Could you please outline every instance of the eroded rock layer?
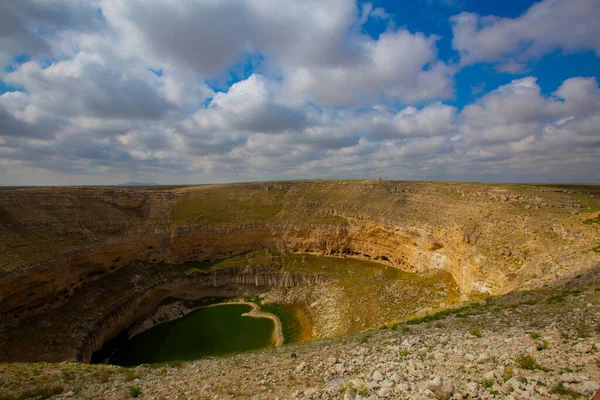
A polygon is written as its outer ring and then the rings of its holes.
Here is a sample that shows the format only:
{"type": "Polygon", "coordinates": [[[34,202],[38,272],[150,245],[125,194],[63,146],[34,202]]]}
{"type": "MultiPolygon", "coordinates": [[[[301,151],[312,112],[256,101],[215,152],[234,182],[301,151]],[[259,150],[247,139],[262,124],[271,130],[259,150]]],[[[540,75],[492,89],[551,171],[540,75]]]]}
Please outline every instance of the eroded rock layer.
{"type": "Polygon", "coordinates": [[[378,261],[412,272],[440,269],[450,271],[463,293],[480,292],[502,293],[517,288],[536,286],[556,277],[590,268],[598,261],[599,196],[593,188],[569,189],[534,186],[375,181],[304,181],[204,186],[173,190],[135,190],[108,188],[49,188],[0,191],[0,314],[22,315],[43,310],[61,302],[82,285],[134,261],[177,263],[217,259],[262,247],[273,247],[283,251],[359,257],[378,261]]]}
{"type": "Polygon", "coordinates": [[[323,337],[359,330],[399,315],[405,315],[452,300],[455,296],[482,293],[496,294],[539,287],[558,278],[578,275],[598,264],[600,257],[600,192],[597,187],[557,187],[455,183],[372,181],[302,181],[199,186],[179,189],[139,190],[108,188],[52,188],[1,190],[0,197],[0,343],[4,359],[88,360],[92,352],[166,296],[175,293],[180,297],[231,296],[293,286],[293,290],[271,292],[267,297],[284,304],[302,304],[313,330],[306,338],[323,337]],[[179,264],[220,260],[242,253],[269,248],[284,254],[313,254],[374,261],[408,272],[433,277],[431,287],[414,295],[395,281],[382,281],[380,297],[402,294],[414,301],[431,293],[432,288],[443,293],[426,304],[396,312],[402,305],[365,322],[364,315],[383,303],[357,303],[365,309],[355,315],[345,310],[357,300],[350,288],[303,290],[304,279],[321,280],[300,267],[273,274],[247,274],[235,269],[219,272],[227,284],[199,281],[211,275],[184,275],[179,264]],[[41,356],[34,347],[27,356],[27,341],[21,342],[13,335],[21,329],[29,336],[45,329],[52,346],[41,356]],[[59,322],[77,334],[52,337],[59,322]],[[93,288],[98,289],[88,302],[79,298],[93,288]],[[106,282],[126,282],[117,290],[106,286],[106,282]],[[449,280],[437,275],[438,271],[449,275],[449,280]],[[320,308],[309,309],[314,304],[326,304],[320,308]],[[45,318],[50,312],[61,317],[45,318]],[[438,289],[436,279],[444,282],[438,289]]]}
{"type": "Polygon", "coordinates": [[[20,319],[5,320],[0,329],[0,360],[41,361],[58,361],[69,360],[89,362],[93,352],[101,348],[103,344],[152,310],[164,299],[171,296],[196,300],[205,297],[231,297],[264,293],[274,287],[289,288],[299,285],[317,285],[330,281],[326,277],[316,274],[295,274],[282,271],[280,265],[267,265],[239,268],[235,267],[185,274],[186,266],[178,265],[156,265],[137,263],[106,278],[91,283],[80,290],[67,302],[54,309],[20,319]]]}

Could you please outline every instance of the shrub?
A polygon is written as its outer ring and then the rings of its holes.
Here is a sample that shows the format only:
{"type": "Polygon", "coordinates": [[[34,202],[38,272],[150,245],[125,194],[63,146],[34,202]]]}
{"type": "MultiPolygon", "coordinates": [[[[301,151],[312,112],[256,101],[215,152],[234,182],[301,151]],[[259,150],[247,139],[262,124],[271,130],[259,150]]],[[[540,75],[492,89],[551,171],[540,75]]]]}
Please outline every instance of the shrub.
{"type": "Polygon", "coordinates": [[[470,330],[469,329],[469,333],[478,338],[481,338],[483,336],[479,328],[474,328],[470,330]]]}
{"type": "Polygon", "coordinates": [[[565,388],[563,383],[562,382],[553,387],[552,391],[551,389],[551,393],[556,394],[563,396],[569,396],[573,398],[577,398],[580,397],[580,394],[570,389],[565,388]]]}
{"type": "Polygon", "coordinates": [[[493,387],[493,386],[495,382],[493,380],[489,379],[484,379],[482,383],[482,386],[485,388],[489,388],[493,387]]]}
{"type": "Polygon", "coordinates": [[[106,383],[109,381],[111,374],[111,373],[107,371],[102,371],[104,372],[100,372],[97,377],[99,383],[106,383]]]}
{"type": "Polygon", "coordinates": [[[540,336],[541,335],[537,332],[530,332],[528,333],[531,338],[535,340],[536,338],[537,340],[540,336]]]}
{"type": "Polygon", "coordinates": [[[504,381],[508,381],[509,379],[513,378],[514,374],[513,368],[510,366],[505,366],[503,375],[504,381]]]}
{"type": "Polygon", "coordinates": [[[142,392],[140,387],[136,386],[132,386],[128,388],[127,398],[136,398],[140,396],[142,392]]]}
{"type": "Polygon", "coordinates": [[[527,370],[534,370],[539,369],[541,370],[542,368],[535,358],[530,355],[524,353],[520,355],[515,359],[515,363],[519,368],[527,370]]]}
{"type": "Polygon", "coordinates": [[[576,328],[577,334],[579,338],[586,338],[590,336],[590,334],[589,330],[587,326],[584,322],[580,322],[576,328]]]}
{"type": "Polygon", "coordinates": [[[60,394],[64,392],[64,388],[61,386],[55,386],[53,387],[45,387],[34,389],[30,389],[23,392],[15,399],[28,399],[45,400],[60,394]]]}
{"type": "Polygon", "coordinates": [[[126,382],[130,382],[141,377],[140,376],[138,373],[133,372],[129,372],[124,378],[125,383],[126,382]]]}
{"type": "Polygon", "coordinates": [[[537,344],[537,350],[540,351],[548,349],[549,344],[548,340],[543,340],[537,344]]]}
{"type": "Polygon", "coordinates": [[[526,385],[528,382],[527,378],[523,376],[518,379],[521,383],[522,383],[526,385]]]}

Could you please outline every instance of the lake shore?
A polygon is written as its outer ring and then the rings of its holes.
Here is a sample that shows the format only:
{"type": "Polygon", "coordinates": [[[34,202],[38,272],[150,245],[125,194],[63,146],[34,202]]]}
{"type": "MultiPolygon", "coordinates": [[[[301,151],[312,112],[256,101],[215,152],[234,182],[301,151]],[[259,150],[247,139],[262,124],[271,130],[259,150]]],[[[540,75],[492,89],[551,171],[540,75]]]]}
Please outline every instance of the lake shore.
{"type": "Polygon", "coordinates": [[[257,318],[267,318],[273,320],[275,324],[275,328],[273,334],[273,341],[275,347],[281,346],[284,342],[284,337],[282,331],[282,324],[278,317],[274,314],[261,311],[258,305],[251,302],[237,301],[227,302],[215,304],[199,307],[197,308],[203,308],[219,306],[231,304],[240,304],[249,305],[253,309],[250,311],[241,315],[245,316],[257,318]]]}
{"type": "Polygon", "coordinates": [[[255,303],[243,301],[229,301],[202,306],[190,307],[183,301],[176,301],[171,303],[159,306],[152,314],[136,325],[129,331],[129,339],[159,324],[181,318],[186,315],[198,309],[233,304],[243,304],[252,307],[252,311],[241,315],[256,318],[267,318],[273,320],[275,327],[273,333],[273,343],[275,347],[281,346],[284,342],[284,338],[282,328],[282,324],[279,318],[274,314],[261,311],[259,306],[255,303]]]}

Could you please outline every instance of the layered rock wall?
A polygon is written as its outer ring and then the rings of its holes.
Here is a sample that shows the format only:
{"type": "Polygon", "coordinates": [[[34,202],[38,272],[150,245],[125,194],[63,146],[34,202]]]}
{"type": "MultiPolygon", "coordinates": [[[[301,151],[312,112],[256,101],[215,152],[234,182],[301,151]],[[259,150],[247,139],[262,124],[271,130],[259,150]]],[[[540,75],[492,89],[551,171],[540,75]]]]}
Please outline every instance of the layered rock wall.
{"type": "Polygon", "coordinates": [[[282,251],[355,257],[373,260],[413,272],[441,269],[450,271],[463,293],[478,292],[503,293],[514,289],[539,285],[550,279],[588,269],[598,263],[598,253],[592,251],[600,242],[596,225],[584,223],[597,217],[600,202],[596,192],[556,190],[541,187],[443,183],[352,181],[289,182],[206,186],[181,190],[138,190],[95,188],[25,189],[0,191],[0,314],[23,316],[57,306],[78,288],[135,261],[178,263],[219,259],[263,247],[277,248],[282,251]]]}

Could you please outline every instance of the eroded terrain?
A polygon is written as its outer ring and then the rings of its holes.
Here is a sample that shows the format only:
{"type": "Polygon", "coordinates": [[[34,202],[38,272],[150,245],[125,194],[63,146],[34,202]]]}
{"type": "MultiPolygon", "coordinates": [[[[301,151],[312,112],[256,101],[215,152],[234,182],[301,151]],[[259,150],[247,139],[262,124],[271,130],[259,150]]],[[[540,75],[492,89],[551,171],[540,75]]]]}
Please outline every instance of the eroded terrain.
{"type": "MultiPolygon", "coordinates": [[[[523,307],[530,319],[533,312],[548,315],[538,326],[548,337],[563,315],[587,314],[585,344],[597,337],[597,270],[600,260],[600,191],[597,186],[544,186],[376,181],[310,181],[212,185],[159,190],[108,188],[52,188],[0,190],[0,361],[91,361],[92,354],[121,332],[139,330],[166,298],[194,301],[205,298],[235,298],[253,302],[280,317],[287,343],[305,342],[269,352],[183,365],[187,380],[199,364],[211,370],[212,363],[236,370],[238,360],[261,358],[258,376],[283,363],[296,378],[309,371],[322,380],[322,365],[315,359],[300,368],[290,353],[317,351],[326,354],[343,351],[348,359],[334,369],[345,379],[361,379],[333,392],[394,398],[398,390],[417,396],[428,395],[424,382],[435,377],[422,373],[411,381],[403,378],[383,387],[366,369],[347,369],[355,355],[343,343],[364,339],[353,336],[336,343],[319,340],[389,327],[441,312],[448,323],[441,332],[446,338],[433,361],[446,358],[469,364],[469,357],[454,349],[486,343],[479,351],[502,352],[502,325],[492,322],[490,341],[471,342],[453,310],[483,302],[490,321],[513,320],[507,332],[520,338],[532,323],[516,314],[522,308],[501,306],[517,296],[534,296],[523,307]],[[589,301],[579,311],[570,302],[548,305],[547,298],[564,293],[567,287],[579,288],[589,301]]],[[[122,370],[107,366],[84,367],[80,364],[2,364],[0,395],[21,396],[17,389],[21,378],[13,371],[32,370],[30,386],[45,390],[60,386],[66,390],[58,396],[92,396],[79,372],[109,374],[104,386],[95,386],[101,399],[122,397],[128,381],[112,380],[112,374],[122,370]],[[72,367],[73,386],[54,374],[72,367]]],[[[388,333],[372,333],[376,340],[363,351],[385,352],[366,367],[393,369],[411,360],[429,371],[426,355],[404,356],[384,346],[388,333]]],[[[152,369],[143,396],[185,398],[186,382],[174,381],[168,394],[159,390],[160,377],[152,369]]],[[[300,381],[271,396],[334,398],[331,381],[320,382],[310,394],[296,392],[300,381]]],[[[444,375],[479,384],[472,397],[494,395],[486,384],[470,369],[457,376],[446,363],[444,375]]],[[[197,394],[250,396],[252,389],[234,390],[233,376],[228,384],[221,381],[197,394]]],[[[559,383],[563,389],[597,379],[597,369],[585,369],[586,380],[559,383]]],[[[555,344],[555,350],[541,353],[548,361],[567,352],[567,342],[555,344]]],[[[434,346],[429,338],[431,323],[417,329],[419,343],[434,346]]],[[[525,385],[512,387],[543,398],[554,393],[525,385]]],[[[597,347],[594,343],[579,357],[592,363],[597,347]]],[[[515,366],[511,357],[492,357],[493,363],[515,366]]],[[[253,388],[267,397],[273,388],[253,388]]],[[[214,380],[202,371],[197,379],[214,380]]],[[[457,386],[452,396],[467,392],[457,386]]],[[[413,351],[414,337],[405,338],[413,351]]],[[[506,385],[494,374],[498,386],[506,385]]]]}

